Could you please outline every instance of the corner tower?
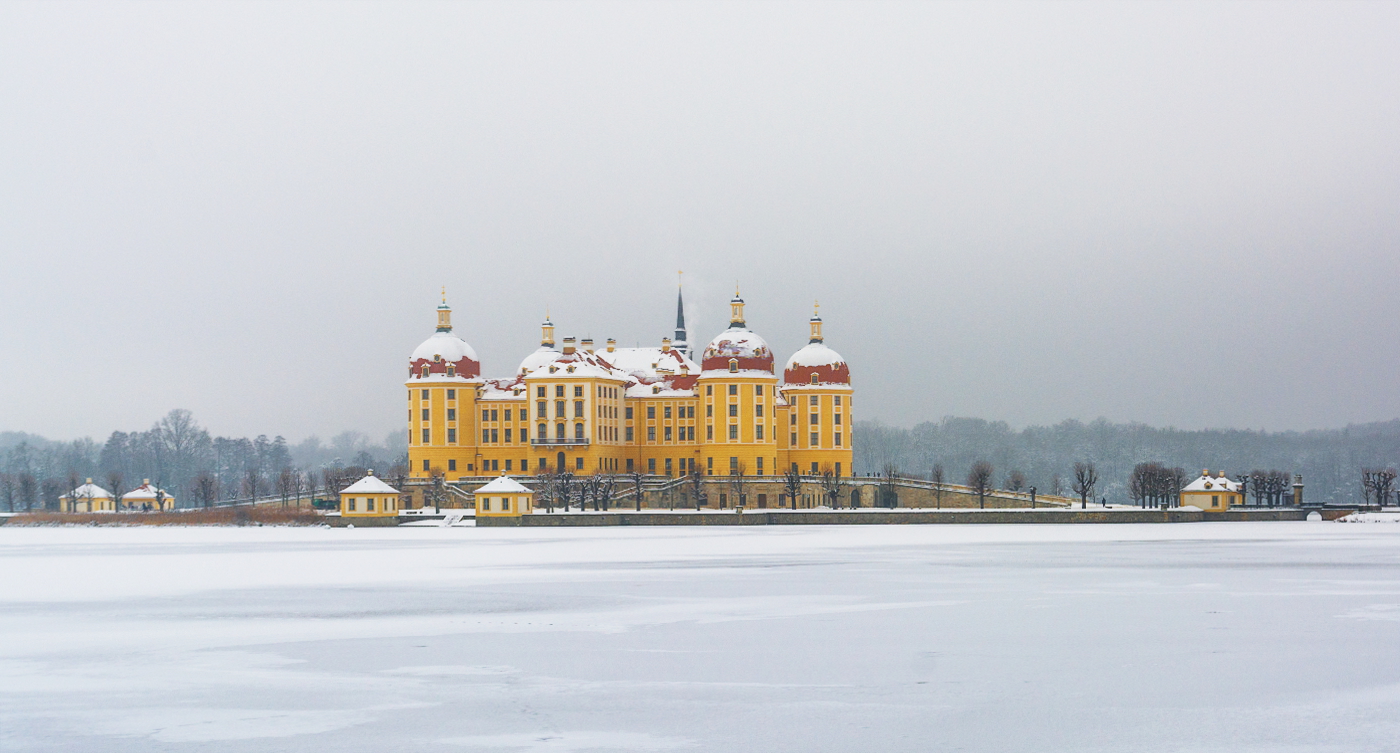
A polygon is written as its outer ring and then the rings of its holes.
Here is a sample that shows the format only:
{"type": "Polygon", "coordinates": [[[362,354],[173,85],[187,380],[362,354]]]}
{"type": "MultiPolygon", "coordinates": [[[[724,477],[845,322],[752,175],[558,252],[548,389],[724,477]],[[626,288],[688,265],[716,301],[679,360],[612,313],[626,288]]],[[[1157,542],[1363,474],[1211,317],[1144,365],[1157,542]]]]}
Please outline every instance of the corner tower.
{"type": "Polygon", "coordinates": [[[809,322],[809,344],[793,355],[785,365],[782,390],[786,403],[787,424],[782,441],[789,464],[803,474],[818,475],[828,470],[842,476],[852,476],[853,451],[850,438],[853,394],[849,368],[843,357],[825,344],[818,304],[814,304],[814,312],[809,322]]]}

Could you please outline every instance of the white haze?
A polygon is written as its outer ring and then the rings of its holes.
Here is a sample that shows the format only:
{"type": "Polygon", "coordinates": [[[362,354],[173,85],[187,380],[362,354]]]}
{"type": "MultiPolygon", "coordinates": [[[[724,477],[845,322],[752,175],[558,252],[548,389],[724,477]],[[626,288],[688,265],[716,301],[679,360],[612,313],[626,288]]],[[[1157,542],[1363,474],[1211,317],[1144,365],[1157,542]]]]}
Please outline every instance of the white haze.
{"type": "Polygon", "coordinates": [[[439,285],[447,285],[459,330],[481,353],[487,375],[506,375],[534,345],[546,306],[564,334],[655,344],[672,326],[676,270],[684,268],[692,339],[704,342],[722,327],[735,279],[742,284],[752,324],[784,358],[803,343],[813,298],[821,300],[830,343],[854,365],[860,417],[906,425],[952,413],[1027,424],[1099,417],[1192,427],[1312,428],[1400,416],[1394,287],[1400,267],[1399,6],[1392,4],[716,4],[244,4],[8,3],[0,7],[0,318],[0,427],[61,438],[143,428],[173,407],[189,408],[216,433],[303,436],[356,428],[377,436],[400,425],[407,353],[431,331],[439,285]]]}

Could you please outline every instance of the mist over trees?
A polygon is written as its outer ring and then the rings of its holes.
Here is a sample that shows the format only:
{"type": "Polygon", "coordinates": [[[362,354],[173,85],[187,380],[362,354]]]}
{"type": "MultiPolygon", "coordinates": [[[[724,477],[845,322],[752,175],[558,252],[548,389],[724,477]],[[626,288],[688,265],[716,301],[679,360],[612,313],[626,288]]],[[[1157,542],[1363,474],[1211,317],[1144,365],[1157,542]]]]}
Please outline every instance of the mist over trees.
{"type": "Polygon", "coordinates": [[[927,477],[937,468],[953,480],[963,480],[979,460],[990,463],[999,479],[1016,479],[1043,492],[1066,487],[1074,475],[1074,463],[1093,462],[1099,476],[1095,495],[1114,503],[1131,504],[1136,492],[1129,486],[1136,465],[1156,462],[1167,468],[1183,468],[1189,480],[1202,469],[1223,470],[1232,478],[1251,478],[1262,467],[1281,474],[1303,474],[1308,501],[1360,505],[1367,500],[1362,483],[1364,469],[1395,468],[1400,462],[1400,419],[1335,429],[1300,432],[1273,432],[1242,430],[1184,430],[1114,423],[1101,419],[1088,423],[1069,420],[1050,426],[1035,426],[1016,431],[1005,423],[972,418],[945,417],[942,421],[921,423],[910,429],[886,426],[878,422],[857,421],[852,430],[856,473],[872,476],[891,464],[903,475],[927,477]]]}
{"type": "Polygon", "coordinates": [[[87,438],[64,442],[20,432],[0,432],[0,511],[54,510],[60,497],[86,477],[120,496],[147,480],[175,495],[179,507],[207,506],[222,501],[281,494],[301,496],[341,478],[340,470],[377,468],[387,472],[406,463],[407,444],[403,432],[391,432],[378,444],[361,432],[345,431],[325,442],[314,435],[292,446],[281,436],[231,437],[213,436],[186,410],[176,409],[144,431],[115,431],[101,444],[87,438]]]}

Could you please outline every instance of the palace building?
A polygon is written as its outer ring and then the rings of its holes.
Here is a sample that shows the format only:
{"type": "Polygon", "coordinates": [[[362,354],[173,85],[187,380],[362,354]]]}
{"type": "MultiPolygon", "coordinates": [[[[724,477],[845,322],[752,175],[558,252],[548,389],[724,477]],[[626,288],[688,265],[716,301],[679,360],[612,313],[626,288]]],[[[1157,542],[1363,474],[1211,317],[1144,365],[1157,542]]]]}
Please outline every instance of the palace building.
{"type": "Polygon", "coordinates": [[[558,472],[585,474],[639,472],[672,477],[698,470],[706,476],[776,476],[793,467],[803,474],[852,475],[851,423],[853,410],[850,371],[843,358],[823,342],[822,321],[815,311],[810,321],[810,340],[778,373],[770,346],[747,323],[738,290],[730,304],[730,326],[707,343],[697,361],[692,360],[679,293],[675,337],[662,339],[659,347],[619,348],[611,338],[600,348],[590,339],[567,337],[557,346],[552,321],[544,320],[539,348],[525,356],[513,375],[483,379],[476,351],[455,333],[445,296],[437,311],[437,331],[412,352],[407,381],[410,475],[420,479],[442,474],[449,483],[463,477],[558,472]]]}

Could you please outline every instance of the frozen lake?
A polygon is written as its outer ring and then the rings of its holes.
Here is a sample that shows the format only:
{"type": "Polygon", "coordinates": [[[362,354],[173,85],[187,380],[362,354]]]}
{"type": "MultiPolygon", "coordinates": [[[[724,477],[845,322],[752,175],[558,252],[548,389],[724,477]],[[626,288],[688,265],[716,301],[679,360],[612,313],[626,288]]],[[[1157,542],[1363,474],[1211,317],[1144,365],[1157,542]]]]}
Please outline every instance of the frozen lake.
{"type": "Polygon", "coordinates": [[[1394,751],[1400,743],[1400,526],[1323,523],[1204,523],[1169,525],[954,526],[599,529],[0,529],[0,749],[53,751],[1035,751],[1394,751]]]}

